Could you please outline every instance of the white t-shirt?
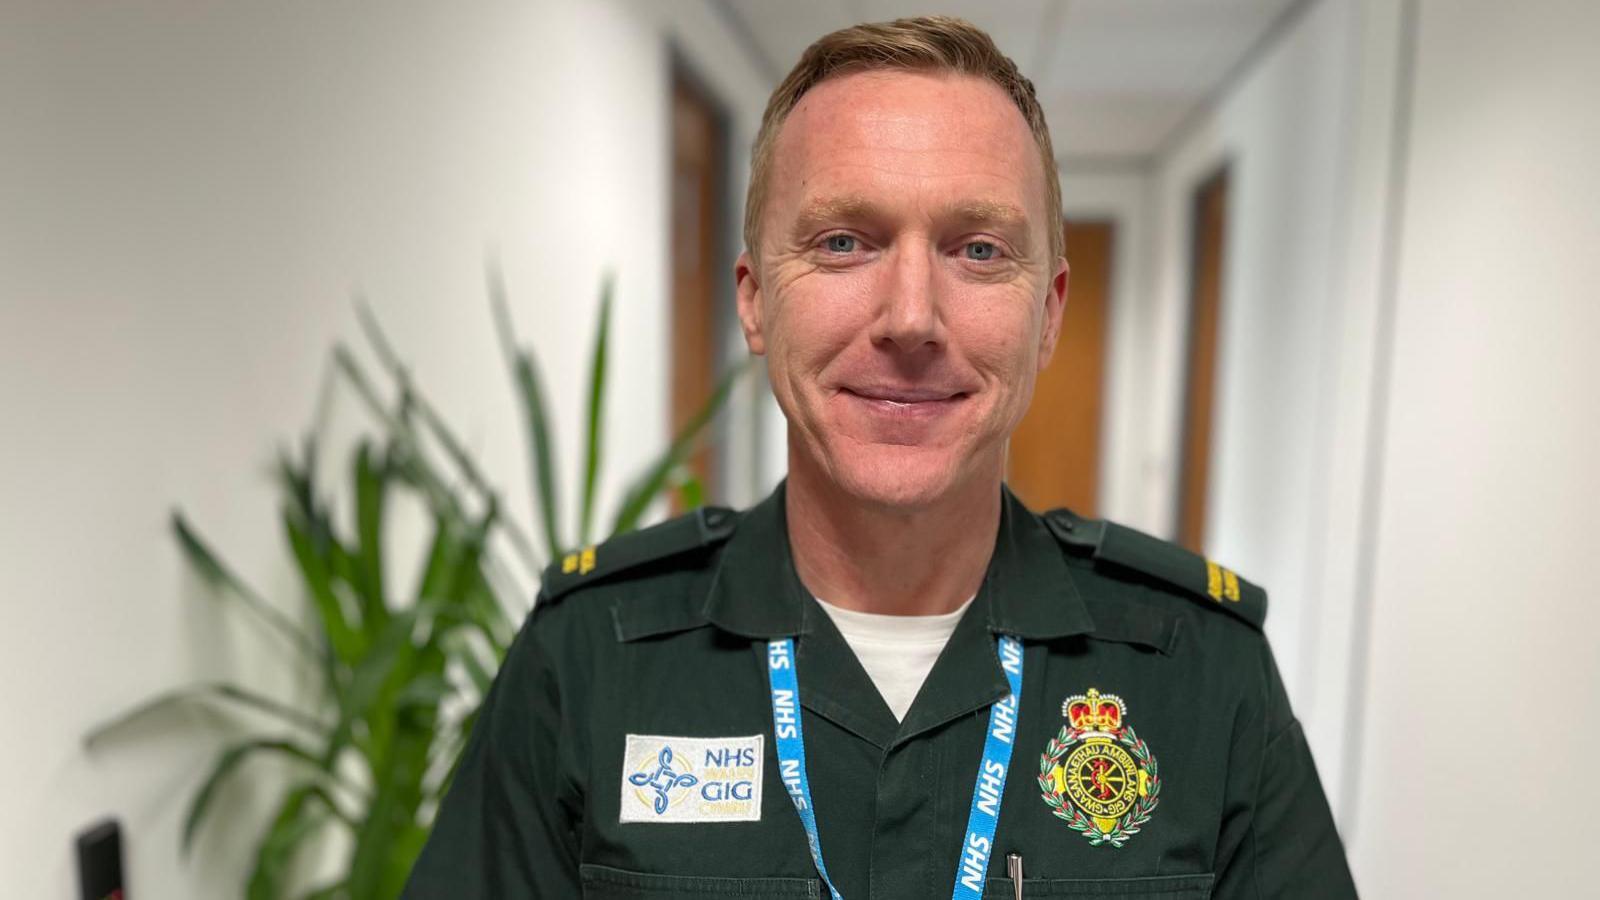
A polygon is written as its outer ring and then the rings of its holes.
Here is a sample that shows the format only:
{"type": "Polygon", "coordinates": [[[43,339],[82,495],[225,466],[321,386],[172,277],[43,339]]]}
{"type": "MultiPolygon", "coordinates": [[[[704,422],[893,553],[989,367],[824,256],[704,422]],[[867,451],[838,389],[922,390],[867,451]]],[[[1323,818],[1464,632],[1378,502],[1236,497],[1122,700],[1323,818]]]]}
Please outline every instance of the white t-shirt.
{"type": "Polygon", "coordinates": [[[829,616],[898,720],[903,719],[936,660],[973,598],[949,613],[919,616],[894,615],[862,612],[834,606],[818,598],[817,602],[829,616]]]}

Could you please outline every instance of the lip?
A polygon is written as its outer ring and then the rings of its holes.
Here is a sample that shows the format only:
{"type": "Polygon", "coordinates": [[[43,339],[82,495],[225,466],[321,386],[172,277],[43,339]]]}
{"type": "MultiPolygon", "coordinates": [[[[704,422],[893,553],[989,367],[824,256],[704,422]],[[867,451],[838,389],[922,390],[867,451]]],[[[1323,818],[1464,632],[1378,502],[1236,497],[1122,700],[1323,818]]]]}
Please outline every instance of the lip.
{"type": "Polygon", "coordinates": [[[879,438],[890,443],[919,443],[927,437],[926,429],[942,422],[966,401],[969,394],[941,389],[872,387],[868,388],[841,388],[837,394],[849,407],[857,410],[879,438]]]}
{"type": "Polygon", "coordinates": [[[966,395],[965,391],[920,387],[866,386],[841,388],[842,391],[864,400],[904,405],[939,403],[961,399],[966,395]]]}

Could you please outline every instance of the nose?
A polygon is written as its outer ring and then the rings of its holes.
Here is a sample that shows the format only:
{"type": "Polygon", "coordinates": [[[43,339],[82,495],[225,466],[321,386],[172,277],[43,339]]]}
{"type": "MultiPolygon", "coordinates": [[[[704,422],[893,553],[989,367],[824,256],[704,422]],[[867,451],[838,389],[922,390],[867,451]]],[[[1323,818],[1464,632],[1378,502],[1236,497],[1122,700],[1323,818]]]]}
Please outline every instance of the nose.
{"type": "Polygon", "coordinates": [[[879,309],[873,323],[871,336],[874,344],[892,343],[903,352],[914,352],[922,348],[941,344],[944,340],[944,327],[937,278],[937,271],[927,246],[919,244],[898,246],[891,254],[879,292],[879,309]]]}

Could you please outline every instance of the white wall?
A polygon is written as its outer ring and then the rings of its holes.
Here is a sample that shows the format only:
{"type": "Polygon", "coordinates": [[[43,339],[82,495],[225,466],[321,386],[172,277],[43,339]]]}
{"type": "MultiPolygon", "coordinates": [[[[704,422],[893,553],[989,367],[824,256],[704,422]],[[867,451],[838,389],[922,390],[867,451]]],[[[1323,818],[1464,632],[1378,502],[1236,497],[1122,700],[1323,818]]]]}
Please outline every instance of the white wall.
{"type": "Polygon", "coordinates": [[[1360,493],[1362,467],[1335,470],[1333,460],[1361,456],[1360,435],[1348,426],[1363,422],[1368,399],[1358,388],[1350,409],[1339,405],[1350,389],[1346,358],[1372,342],[1368,332],[1344,336],[1346,313],[1375,303],[1374,284],[1345,284],[1352,260],[1372,255],[1382,235],[1367,221],[1352,223],[1350,201],[1369,180],[1382,184],[1384,156],[1370,159],[1359,151],[1375,140],[1369,120],[1382,124],[1391,100],[1388,81],[1363,94],[1363,12],[1357,3],[1327,0],[1306,5],[1157,163],[1153,190],[1152,290],[1141,315],[1138,422],[1128,428],[1145,463],[1125,489],[1134,522],[1163,534],[1174,529],[1190,287],[1193,196],[1198,185],[1226,163],[1231,171],[1206,529],[1207,553],[1268,588],[1271,600],[1267,629],[1297,713],[1305,723],[1327,788],[1336,805],[1340,794],[1351,602],[1347,577],[1340,593],[1329,593],[1327,566],[1351,568],[1357,542],[1345,522],[1358,513],[1336,501],[1360,493]],[[1330,666],[1338,676],[1319,677],[1330,666]]]}
{"type": "Polygon", "coordinates": [[[1595,510],[1600,508],[1600,354],[1600,311],[1594,289],[1600,282],[1600,114],[1592,90],[1600,80],[1600,7],[1588,2],[1428,2],[1420,3],[1387,408],[1359,814],[1353,857],[1368,897],[1592,897],[1593,811],[1600,802],[1592,750],[1600,737],[1600,594],[1594,584],[1595,510]]]}
{"type": "MultiPolygon", "coordinates": [[[[232,827],[206,833],[191,864],[180,866],[175,843],[183,807],[226,728],[172,717],[92,756],[78,742],[88,726],[159,691],[194,680],[228,677],[270,691],[287,691],[286,659],[192,584],[164,527],[169,508],[182,506],[246,576],[289,608],[298,601],[264,472],[272,451],[308,425],[333,340],[358,340],[349,294],[360,285],[416,372],[528,518],[521,432],[489,317],[482,268],[491,249],[503,260],[523,333],[541,353],[569,471],[577,464],[579,401],[602,268],[619,273],[605,498],[665,439],[666,287],[667,53],[657,25],[617,3],[499,2],[484,4],[81,4],[15,0],[0,7],[0,417],[6,437],[0,484],[0,588],[7,626],[0,640],[0,866],[8,897],[72,896],[71,834],[103,813],[123,818],[135,895],[168,898],[234,896],[255,829],[247,784],[226,798],[232,827]]],[[[335,418],[351,429],[360,414],[347,394],[335,404],[335,418]]]]}
{"type": "MultiPolygon", "coordinates": [[[[1600,9],[1582,2],[1313,1],[1156,167],[1152,296],[1133,342],[1148,348],[1155,372],[1130,380],[1149,417],[1121,431],[1164,474],[1177,447],[1192,188],[1221,161],[1231,159],[1233,179],[1208,532],[1213,553],[1272,589],[1269,632],[1319,761],[1364,897],[1580,896],[1591,890],[1584,864],[1588,813],[1600,800],[1584,751],[1600,737],[1600,659],[1590,646],[1600,615],[1585,563],[1596,545],[1586,526],[1600,500],[1600,418],[1595,415],[1600,317],[1588,295],[1600,280],[1600,181],[1591,164],[1600,148],[1600,118],[1589,94],[1600,73],[1590,49],[1600,34],[1600,9]]],[[[1146,520],[1170,515],[1173,484],[1126,479],[1123,495],[1142,498],[1146,520]]]]}

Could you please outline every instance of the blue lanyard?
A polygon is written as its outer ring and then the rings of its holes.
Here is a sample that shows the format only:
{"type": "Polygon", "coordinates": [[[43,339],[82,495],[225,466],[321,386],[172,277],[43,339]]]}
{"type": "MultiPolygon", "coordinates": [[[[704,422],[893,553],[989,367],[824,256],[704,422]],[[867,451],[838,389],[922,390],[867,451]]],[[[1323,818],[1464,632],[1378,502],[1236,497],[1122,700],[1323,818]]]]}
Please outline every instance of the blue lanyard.
{"type": "MultiPolygon", "coordinates": [[[[1013,746],[1022,684],[1023,659],[1021,642],[1007,634],[998,636],[999,657],[1011,691],[991,706],[989,722],[960,856],[952,899],[981,898],[991,854],[1013,746]]],[[[844,900],[830,878],[824,865],[805,761],[798,683],[793,639],[785,638],[768,642],[768,670],[773,710],[775,743],[781,779],[799,815],[816,869],[833,900],[844,900]]]]}

